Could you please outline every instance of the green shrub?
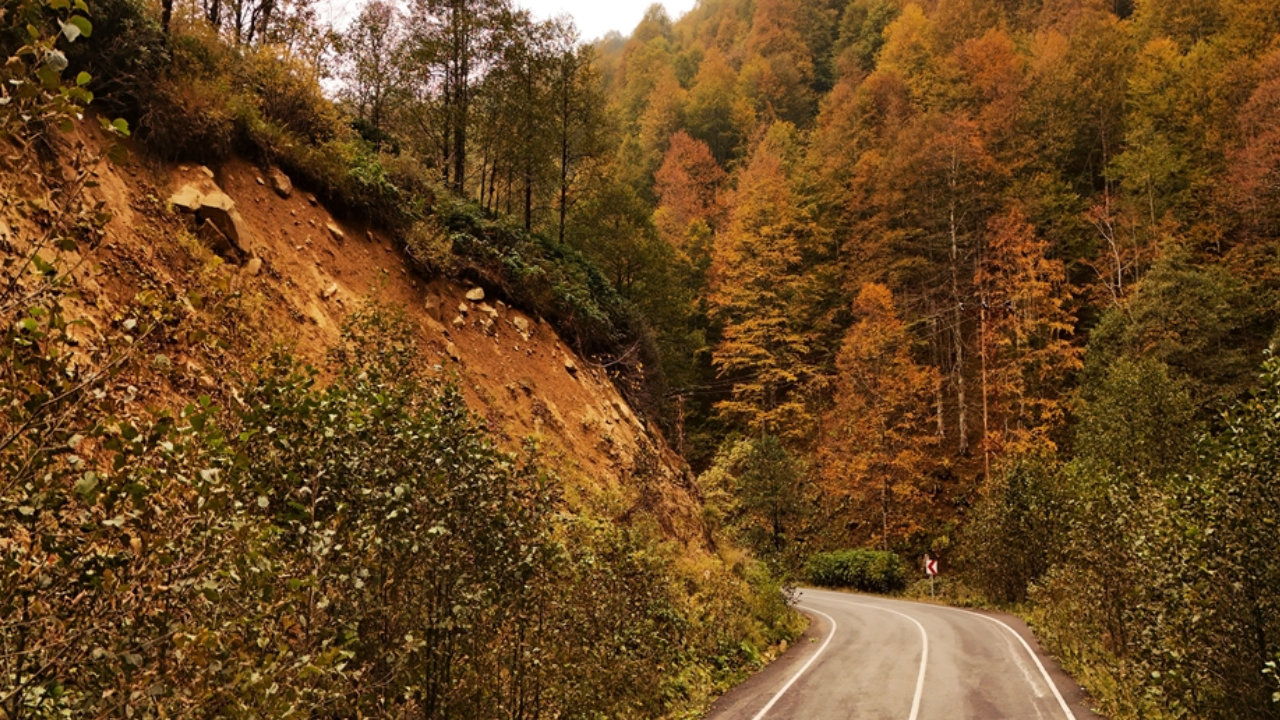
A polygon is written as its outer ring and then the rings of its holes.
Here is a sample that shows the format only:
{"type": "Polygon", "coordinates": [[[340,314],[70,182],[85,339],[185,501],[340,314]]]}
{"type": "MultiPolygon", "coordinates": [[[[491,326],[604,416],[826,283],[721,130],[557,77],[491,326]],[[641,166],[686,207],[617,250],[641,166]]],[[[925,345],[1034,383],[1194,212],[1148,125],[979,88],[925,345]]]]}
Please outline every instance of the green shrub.
{"type": "Polygon", "coordinates": [[[891,552],[861,549],[852,549],[812,555],[806,564],[805,575],[809,581],[819,586],[849,588],[869,592],[891,593],[902,591],[906,587],[905,566],[899,555],[891,552]]]}
{"type": "Polygon", "coordinates": [[[291,58],[279,55],[271,49],[263,48],[247,54],[240,66],[244,76],[243,84],[248,94],[255,98],[263,116],[309,144],[320,145],[347,130],[336,108],[322,93],[318,79],[307,65],[291,58]]]}
{"type": "Polygon", "coordinates": [[[231,156],[236,144],[236,120],[226,100],[230,92],[230,83],[224,78],[193,78],[180,81],[165,80],[158,83],[151,93],[140,121],[139,129],[148,146],[168,159],[192,161],[207,164],[217,163],[231,156]]]}

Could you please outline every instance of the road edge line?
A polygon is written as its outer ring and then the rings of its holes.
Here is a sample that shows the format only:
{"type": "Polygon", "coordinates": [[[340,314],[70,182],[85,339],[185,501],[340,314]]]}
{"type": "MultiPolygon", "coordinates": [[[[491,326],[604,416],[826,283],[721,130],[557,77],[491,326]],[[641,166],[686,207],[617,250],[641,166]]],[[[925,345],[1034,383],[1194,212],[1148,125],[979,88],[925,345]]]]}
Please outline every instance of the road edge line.
{"type": "Polygon", "coordinates": [[[762,720],[778,701],[792,686],[813,664],[827,648],[835,634],[837,627],[835,619],[823,612],[812,608],[804,608],[809,611],[822,616],[831,623],[831,628],[826,639],[816,652],[788,681],[751,720],[762,720]]]}
{"type": "Polygon", "coordinates": [[[1001,620],[979,613],[964,609],[945,606],[938,606],[951,610],[978,617],[997,624],[1010,632],[1022,645],[1031,657],[1044,678],[1068,720],[1077,720],[1069,705],[1065,700],[1056,684],[1041,661],[1038,655],[1026,640],[1013,628],[1001,620]]]}

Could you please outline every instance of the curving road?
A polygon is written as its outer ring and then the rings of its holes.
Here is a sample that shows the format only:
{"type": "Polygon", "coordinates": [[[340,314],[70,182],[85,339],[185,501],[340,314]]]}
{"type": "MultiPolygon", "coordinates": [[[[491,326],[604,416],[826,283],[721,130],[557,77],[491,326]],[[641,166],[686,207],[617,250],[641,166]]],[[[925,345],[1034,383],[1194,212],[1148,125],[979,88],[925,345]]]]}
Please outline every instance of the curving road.
{"type": "Polygon", "coordinates": [[[714,704],[707,720],[1101,720],[1088,709],[1083,692],[1051,659],[1043,655],[1026,625],[1009,616],[847,593],[803,589],[797,607],[812,619],[810,629],[785,655],[714,704]]]}

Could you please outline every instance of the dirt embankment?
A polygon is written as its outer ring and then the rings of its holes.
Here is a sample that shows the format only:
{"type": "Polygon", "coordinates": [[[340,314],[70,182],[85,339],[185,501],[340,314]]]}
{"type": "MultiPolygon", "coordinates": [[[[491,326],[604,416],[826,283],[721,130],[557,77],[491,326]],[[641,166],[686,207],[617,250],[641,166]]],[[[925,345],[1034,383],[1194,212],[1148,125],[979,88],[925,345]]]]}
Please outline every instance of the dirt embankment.
{"type": "MultiPolygon", "coordinates": [[[[91,346],[94,333],[136,311],[139,298],[150,292],[178,298],[198,326],[211,329],[220,339],[217,353],[202,352],[198,342],[172,349],[165,360],[174,370],[151,377],[141,391],[146,402],[171,404],[222,387],[221,379],[275,344],[287,345],[295,356],[317,365],[338,341],[344,319],[368,299],[401,309],[434,370],[458,383],[474,412],[485,418],[501,444],[513,450],[531,436],[565,481],[568,500],[619,516],[640,511],[655,518],[669,537],[695,547],[704,541],[699,502],[687,468],[646,421],[633,412],[604,369],[575,354],[544,321],[494,299],[490,289],[416,277],[384,231],[334,217],[315,197],[277,176],[278,171],[239,160],[214,168],[159,162],[136,150],[124,164],[101,163],[88,195],[112,215],[104,243],[74,275],[81,295],[73,310],[87,319],[84,342],[91,346]],[[218,307],[235,309],[216,318],[211,303],[216,296],[218,307]]],[[[93,150],[98,138],[86,129],[72,141],[93,150]]]]}

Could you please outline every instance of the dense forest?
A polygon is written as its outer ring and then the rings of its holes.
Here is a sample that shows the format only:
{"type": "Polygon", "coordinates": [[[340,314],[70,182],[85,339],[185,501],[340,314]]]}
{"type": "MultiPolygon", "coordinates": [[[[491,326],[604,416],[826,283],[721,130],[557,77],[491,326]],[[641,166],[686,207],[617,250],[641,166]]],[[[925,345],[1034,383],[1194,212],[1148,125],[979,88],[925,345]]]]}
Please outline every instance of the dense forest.
{"type": "Polygon", "coordinates": [[[1280,651],[1276,415],[1277,249],[1277,90],[1280,86],[1280,9],[1272,2],[1241,0],[965,0],[903,0],[703,2],[676,23],[655,8],[629,38],[608,37],[596,46],[614,134],[595,187],[627,202],[582,200],[570,213],[588,228],[627,228],[569,236],[649,315],[658,335],[674,431],[725,523],[760,554],[792,569],[815,551],[863,545],[943,558],[962,593],[1025,606],[1046,639],[1117,717],[1276,717],[1274,664],[1280,651]]]}
{"type": "Polygon", "coordinates": [[[652,329],[618,360],[645,365],[649,401],[701,478],[710,518],[787,572],[817,551],[862,545],[941,558],[959,579],[951,591],[1025,606],[1051,644],[1118,716],[1274,718],[1275,663],[1280,647],[1275,420],[1277,367],[1269,355],[1280,317],[1276,214],[1280,9],[1266,0],[935,0],[706,0],[675,22],[656,5],[629,37],[611,36],[569,52],[558,24],[532,25],[506,41],[499,23],[473,41],[497,43],[473,87],[457,55],[437,55],[443,103],[383,90],[378,79],[405,76],[370,59],[413,58],[427,30],[389,39],[402,24],[390,6],[370,4],[346,45],[346,99],[374,138],[391,135],[481,207],[567,242],[592,260],[652,329]],[[380,42],[398,42],[399,52],[373,52],[380,42]]]}
{"type": "MultiPolygon", "coordinates": [[[[0,17],[0,45],[15,56],[0,75],[26,90],[2,96],[37,112],[7,116],[6,137],[22,139],[32,115],[57,123],[90,100],[162,155],[211,163],[241,152],[277,164],[337,208],[390,229],[421,273],[497,283],[611,373],[697,472],[708,535],[747,546],[777,574],[798,579],[815,553],[861,547],[943,559],[945,598],[1017,607],[1114,718],[1274,718],[1280,716],[1280,361],[1271,356],[1280,322],[1280,12],[1273,0],[707,0],[676,21],[655,5],[631,34],[583,42],[567,19],[538,20],[505,0],[370,1],[341,32],[327,28],[306,0],[205,0],[152,7],[133,2],[9,1],[0,17]],[[93,42],[71,43],[83,34],[74,13],[94,17],[93,42]]],[[[601,583],[640,600],[609,607],[621,639],[606,661],[628,660],[669,697],[744,662],[731,639],[754,628],[762,646],[786,636],[781,610],[745,599],[696,617],[679,594],[645,596],[646,588],[679,586],[664,564],[649,565],[646,540],[612,528],[552,529],[556,499],[538,494],[540,466],[492,455],[467,417],[448,424],[472,457],[446,484],[493,472],[514,527],[476,528],[436,507],[497,558],[552,580],[514,589],[489,576],[475,577],[471,621],[511,620],[458,651],[471,678],[493,663],[511,680],[500,692],[448,695],[432,689],[453,666],[435,650],[404,646],[438,663],[409,679],[351,649],[333,652],[298,703],[347,701],[374,714],[404,700],[433,718],[453,706],[517,717],[554,716],[564,708],[643,717],[673,706],[640,694],[611,697],[600,674],[566,672],[590,647],[571,630],[586,604],[552,602],[551,583],[601,583]],[[555,667],[520,665],[527,632],[563,632],[555,667]],[[395,681],[351,697],[344,662],[395,681]],[[516,560],[493,542],[515,532],[546,553],[516,560]],[[575,556],[565,533],[590,531],[589,551],[575,556]],[[655,638],[665,654],[637,655],[641,640],[655,638]],[[524,710],[530,692],[550,705],[524,710]],[[740,629],[712,631],[726,617],[740,629]]],[[[384,346],[374,388],[353,349],[323,403],[390,403],[401,422],[386,432],[418,432],[454,412],[448,392],[420,390],[384,346]]],[[[211,450],[196,442],[187,453],[214,453],[233,479],[253,454],[253,429],[319,399],[296,367],[280,362],[249,385],[270,396],[262,411],[234,417],[211,450]]],[[[400,622],[439,629],[438,618],[402,618],[394,601],[350,610],[351,623],[400,622]]],[[[66,367],[24,364],[33,379],[0,401],[31,399],[66,367]]],[[[6,331],[15,349],[58,317],[35,314],[6,331]]],[[[231,587],[259,610],[282,589],[237,580],[231,587]]],[[[247,671],[261,661],[247,638],[227,639],[247,671]]],[[[186,416],[154,426],[156,448],[189,426],[186,416]]],[[[0,445],[4,458],[38,484],[30,457],[0,445]]],[[[236,674],[262,708],[284,701],[236,674]]],[[[411,578],[420,566],[398,554],[385,567],[411,578]]],[[[239,695],[218,684],[194,687],[231,704],[239,695]]],[[[381,504],[351,530],[380,531],[381,504]]],[[[280,601],[309,604],[311,589],[299,584],[280,601]]],[[[303,545],[282,544],[268,560],[286,563],[303,545]]],[[[339,640],[297,631],[321,653],[339,640]]],[[[17,715],[16,693],[0,697],[0,711],[17,715]]],[[[121,444],[123,474],[136,458],[121,444]]],[[[771,589],[763,569],[750,582],[771,589]]]]}

